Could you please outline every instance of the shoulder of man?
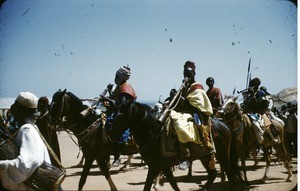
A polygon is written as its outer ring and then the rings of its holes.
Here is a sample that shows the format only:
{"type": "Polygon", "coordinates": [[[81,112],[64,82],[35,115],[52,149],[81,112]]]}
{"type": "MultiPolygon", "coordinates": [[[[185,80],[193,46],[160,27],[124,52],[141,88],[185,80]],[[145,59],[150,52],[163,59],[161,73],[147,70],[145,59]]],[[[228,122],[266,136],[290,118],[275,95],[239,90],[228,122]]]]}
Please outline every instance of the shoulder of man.
{"type": "Polygon", "coordinates": [[[194,83],[193,83],[189,89],[192,91],[193,90],[200,89],[204,90],[203,85],[200,83],[196,82],[194,83]]]}
{"type": "Polygon", "coordinates": [[[204,91],[204,89],[202,85],[203,84],[201,84],[197,82],[193,83],[190,87],[187,92],[187,94],[191,94],[190,93],[195,91],[195,90],[199,89],[204,91]]]}

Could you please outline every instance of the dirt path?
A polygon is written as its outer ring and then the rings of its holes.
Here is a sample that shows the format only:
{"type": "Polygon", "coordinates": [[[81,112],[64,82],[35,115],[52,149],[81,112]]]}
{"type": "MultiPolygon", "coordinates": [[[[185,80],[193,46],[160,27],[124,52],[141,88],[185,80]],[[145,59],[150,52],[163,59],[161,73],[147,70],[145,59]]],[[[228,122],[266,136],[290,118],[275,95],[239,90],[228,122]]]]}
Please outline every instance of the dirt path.
{"type": "MultiPolygon", "coordinates": [[[[294,174],[292,178],[292,182],[286,182],[287,172],[285,168],[281,165],[277,165],[273,161],[269,174],[269,179],[264,184],[260,180],[264,173],[264,167],[265,163],[261,159],[256,170],[250,168],[253,164],[253,160],[248,160],[246,164],[248,169],[249,169],[247,173],[251,191],[288,191],[293,189],[297,184],[297,158],[293,158],[292,165],[294,174]]],[[[61,149],[62,163],[67,170],[67,176],[62,185],[63,190],[77,190],[79,179],[81,174],[82,168],[76,168],[72,167],[80,161],[82,154],[77,158],[79,152],[78,148],[65,131],[59,134],[59,140],[61,149]]],[[[119,190],[133,191],[142,190],[144,185],[147,173],[147,168],[145,164],[141,164],[141,159],[139,154],[136,154],[128,170],[125,172],[118,171],[120,167],[112,167],[110,170],[112,178],[119,190]]],[[[207,175],[200,161],[193,161],[193,177],[189,180],[185,180],[185,175],[187,174],[187,170],[184,171],[176,169],[174,175],[178,183],[180,190],[189,191],[199,190],[200,181],[202,181],[202,186],[206,181],[207,175]]],[[[94,165],[87,179],[84,190],[110,190],[109,186],[105,178],[97,167],[94,165]]],[[[222,183],[220,177],[217,177],[210,190],[215,191],[221,191],[228,190],[228,181],[222,183]]],[[[162,187],[158,187],[158,191],[167,191],[172,190],[169,183],[167,181],[162,187]]],[[[127,156],[121,156],[121,162],[125,162],[127,160],[127,156]]],[[[219,166],[217,166],[218,170],[219,166]]]]}

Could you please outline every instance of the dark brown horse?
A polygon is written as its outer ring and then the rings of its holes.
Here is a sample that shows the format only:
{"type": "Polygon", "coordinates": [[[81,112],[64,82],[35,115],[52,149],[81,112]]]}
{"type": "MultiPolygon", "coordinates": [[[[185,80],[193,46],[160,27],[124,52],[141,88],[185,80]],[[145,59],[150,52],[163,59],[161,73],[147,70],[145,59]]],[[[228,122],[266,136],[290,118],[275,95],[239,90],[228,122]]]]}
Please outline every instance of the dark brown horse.
{"type": "Polygon", "coordinates": [[[110,160],[109,145],[104,142],[103,134],[104,122],[103,118],[99,118],[96,114],[92,112],[83,118],[82,118],[80,114],[86,107],[79,98],[74,95],[73,93],[59,90],[53,95],[52,100],[50,111],[50,119],[52,124],[61,126],[73,132],[77,139],[85,157],[85,162],[78,186],[78,190],[82,190],[85,183],[91,167],[95,159],[100,169],[103,173],[109,184],[111,190],[117,190],[115,185],[111,178],[109,171],[109,164],[110,160]]]}
{"type": "MultiPolygon", "coordinates": [[[[242,167],[244,174],[246,182],[248,182],[246,174],[245,161],[251,149],[253,152],[251,153],[257,153],[254,151],[257,147],[258,143],[252,125],[253,125],[248,116],[248,115],[242,113],[239,105],[236,101],[237,97],[230,96],[226,98],[221,110],[222,111],[217,114],[222,117],[225,123],[232,129],[234,137],[234,143],[239,154],[238,154],[240,158],[242,163],[242,167]]],[[[263,149],[264,155],[265,160],[266,158],[266,167],[264,175],[262,179],[263,182],[268,179],[268,173],[271,161],[270,152],[270,148],[274,148],[279,158],[283,161],[286,168],[288,172],[288,176],[286,181],[291,181],[290,178],[292,175],[290,160],[284,144],[284,127],[279,123],[273,120],[272,123],[277,128],[279,135],[280,139],[280,143],[276,144],[274,143],[266,145],[266,144],[260,145],[263,149]]],[[[268,136],[265,132],[264,138],[267,140],[268,136]]]]}
{"type": "MultiPolygon", "coordinates": [[[[125,115],[124,120],[121,127],[113,128],[109,134],[110,139],[113,141],[118,139],[126,129],[130,127],[133,136],[136,143],[140,149],[140,153],[148,167],[149,167],[145,185],[143,190],[150,190],[154,179],[162,171],[166,177],[174,190],[179,190],[179,189],[173,175],[172,171],[172,167],[180,162],[178,155],[179,154],[167,157],[162,155],[162,133],[165,129],[165,126],[159,122],[157,118],[153,115],[152,115],[150,106],[136,102],[134,102],[126,112],[125,110],[125,115]]],[[[209,169],[209,163],[211,159],[211,153],[206,153],[202,155],[195,156],[193,152],[193,148],[200,150],[203,145],[197,145],[195,144],[191,150],[191,156],[193,156],[193,159],[200,159],[208,174],[208,179],[202,189],[207,190],[211,186],[215,179],[217,174],[216,169],[209,169]]],[[[220,151],[220,157],[222,154],[222,152],[227,152],[224,148],[228,147],[223,144],[229,141],[227,139],[223,141],[218,141],[215,143],[217,148],[216,149],[220,151]]],[[[230,166],[229,162],[222,163],[222,164],[228,173],[235,172],[228,169],[230,166]]],[[[219,139],[225,139],[228,137],[221,137],[224,135],[222,133],[218,133],[219,139]]],[[[223,128],[216,122],[213,123],[219,128],[223,128]]],[[[233,175],[231,176],[229,175],[230,178],[238,178],[233,175]]],[[[222,157],[226,161],[228,157],[222,157]]],[[[225,153],[223,156],[228,156],[225,153]]]]}

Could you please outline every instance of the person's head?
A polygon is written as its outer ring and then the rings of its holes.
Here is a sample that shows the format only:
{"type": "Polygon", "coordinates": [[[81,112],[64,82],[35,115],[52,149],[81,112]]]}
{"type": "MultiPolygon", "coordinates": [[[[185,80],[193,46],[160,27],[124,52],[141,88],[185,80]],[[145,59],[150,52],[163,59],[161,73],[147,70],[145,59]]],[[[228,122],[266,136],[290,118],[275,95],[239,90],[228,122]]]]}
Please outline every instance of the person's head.
{"type": "Polygon", "coordinates": [[[39,111],[43,111],[47,110],[49,106],[49,102],[48,98],[44,96],[45,97],[40,97],[38,101],[37,110],[39,111]]]}
{"type": "Polygon", "coordinates": [[[268,92],[266,87],[265,86],[261,86],[259,89],[264,92],[265,92],[266,95],[270,95],[270,93],[268,92]]]}
{"type": "Polygon", "coordinates": [[[257,78],[252,78],[254,79],[250,80],[249,85],[249,87],[253,87],[254,89],[258,90],[258,88],[261,83],[260,79],[256,77],[257,78]]]}
{"type": "Polygon", "coordinates": [[[14,103],[11,107],[10,109],[13,116],[16,121],[21,125],[25,123],[27,119],[28,120],[32,120],[35,112],[37,108],[38,103],[38,99],[33,93],[27,92],[20,92],[14,103]]]}
{"type": "Polygon", "coordinates": [[[208,77],[206,80],[206,82],[207,86],[212,87],[213,86],[215,82],[214,83],[214,78],[212,77],[208,77]]]}
{"type": "Polygon", "coordinates": [[[287,110],[287,106],[286,105],[282,105],[280,111],[282,112],[286,112],[287,110]]]}
{"type": "Polygon", "coordinates": [[[184,69],[183,73],[184,77],[186,77],[192,80],[194,80],[195,75],[196,75],[195,69],[196,69],[195,63],[191,61],[186,61],[184,65],[184,69]]]}
{"type": "Polygon", "coordinates": [[[130,78],[131,72],[129,67],[127,66],[122,66],[124,67],[120,67],[117,71],[115,77],[115,83],[118,85],[120,85],[124,83],[130,78]]]}
{"type": "Polygon", "coordinates": [[[160,113],[163,107],[162,103],[156,103],[154,106],[153,111],[155,114],[158,113],[160,113]]]}
{"type": "Polygon", "coordinates": [[[172,88],[174,89],[171,89],[169,94],[170,98],[173,98],[176,94],[177,90],[176,92],[176,89],[172,88]]]}

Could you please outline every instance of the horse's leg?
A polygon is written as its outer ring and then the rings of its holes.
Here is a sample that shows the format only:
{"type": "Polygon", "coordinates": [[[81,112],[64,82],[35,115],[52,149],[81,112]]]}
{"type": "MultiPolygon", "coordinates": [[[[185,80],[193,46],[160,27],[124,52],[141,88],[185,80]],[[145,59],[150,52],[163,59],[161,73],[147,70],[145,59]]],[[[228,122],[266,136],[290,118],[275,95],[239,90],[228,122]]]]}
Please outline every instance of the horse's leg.
{"type": "Polygon", "coordinates": [[[292,170],[292,168],[289,155],[283,143],[280,143],[280,145],[278,145],[278,149],[276,151],[279,159],[282,159],[284,163],[284,165],[288,172],[288,176],[286,180],[287,182],[291,182],[291,176],[293,175],[292,170]]]}
{"type": "Polygon", "coordinates": [[[204,186],[202,188],[203,190],[207,190],[211,185],[214,181],[217,175],[217,171],[214,167],[214,169],[210,169],[209,167],[209,163],[211,159],[211,155],[205,155],[200,158],[202,164],[205,168],[208,174],[208,179],[204,186]]]}
{"type": "Polygon", "coordinates": [[[277,155],[279,155],[278,157],[279,159],[283,159],[285,167],[286,168],[288,172],[288,176],[286,180],[287,182],[291,182],[291,179],[290,179],[293,174],[292,172],[291,159],[290,155],[287,149],[286,148],[286,144],[285,146],[286,140],[285,142],[284,127],[282,126],[280,126],[280,132],[279,130],[281,142],[278,146],[278,150],[276,150],[277,155]]]}
{"type": "Polygon", "coordinates": [[[157,184],[158,185],[160,181],[161,173],[159,173],[157,177],[154,179],[153,188],[157,188],[157,184]]]}
{"type": "Polygon", "coordinates": [[[112,191],[116,191],[117,189],[110,175],[108,166],[109,162],[108,163],[109,159],[109,156],[105,158],[102,158],[98,157],[97,160],[100,170],[102,171],[106,179],[107,180],[112,191]]]}
{"type": "Polygon", "coordinates": [[[187,177],[188,179],[192,177],[192,166],[193,160],[188,160],[189,164],[188,172],[187,177]]]}
{"type": "Polygon", "coordinates": [[[249,184],[247,176],[246,165],[246,164],[245,160],[246,162],[246,156],[244,155],[242,155],[240,161],[241,159],[241,163],[244,176],[245,182],[248,186],[249,184]]]}
{"type": "Polygon", "coordinates": [[[225,182],[226,178],[225,173],[222,167],[220,167],[220,170],[221,182],[225,182]]]}
{"type": "Polygon", "coordinates": [[[146,191],[150,191],[151,189],[152,184],[155,177],[157,177],[161,170],[157,168],[153,168],[153,166],[148,166],[148,171],[146,181],[144,187],[144,189],[142,190],[146,191]]]}
{"type": "Polygon", "coordinates": [[[167,168],[163,170],[164,173],[172,187],[175,191],[179,191],[180,190],[174,178],[173,174],[171,170],[171,168],[167,168]]]}
{"type": "Polygon", "coordinates": [[[257,151],[255,147],[252,147],[251,149],[252,151],[251,152],[253,156],[254,161],[254,165],[253,165],[255,169],[256,169],[256,168],[258,164],[257,151]]]}
{"type": "Polygon", "coordinates": [[[123,167],[120,168],[119,171],[126,171],[127,167],[130,163],[132,158],[133,158],[133,154],[129,155],[128,154],[128,158],[125,162],[123,166],[123,167]]]}
{"type": "Polygon", "coordinates": [[[264,175],[262,179],[263,183],[264,182],[268,179],[268,175],[271,162],[271,158],[270,156],[269,149],[267,148],[263,148],[265,160],[266,162],[266,166],[264,175]]]}
{"type": "Polygon", "coordinates": [[[78,187],[78,190],[81,191],[86,181],[86,179],[88,175],[88,174],[90,171],[90,169],[94,160],[95,159],[91,156],[85,155],[85,163],[83,168],[82,175],[81,175],[78,187]]]}

